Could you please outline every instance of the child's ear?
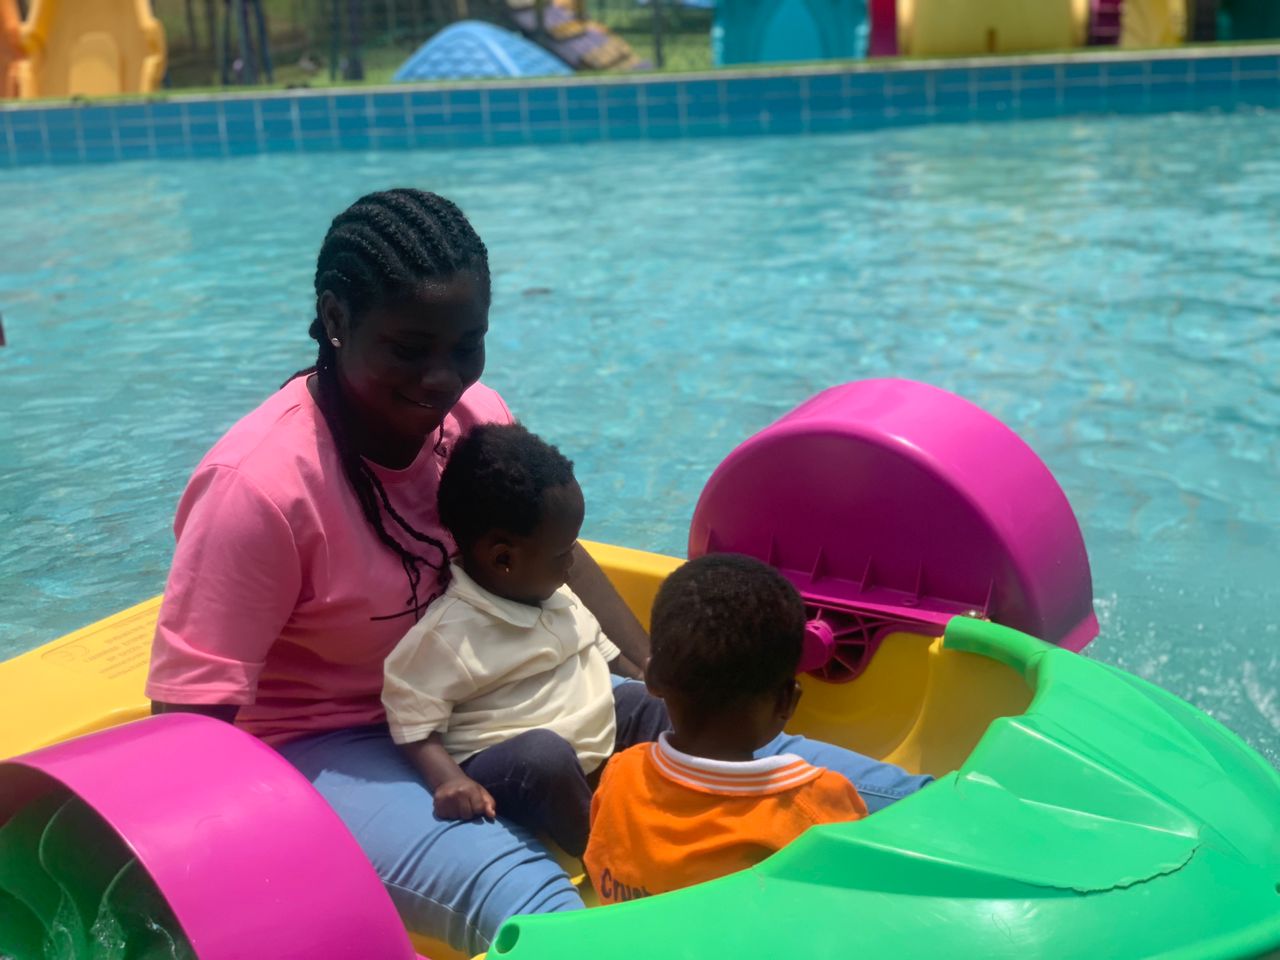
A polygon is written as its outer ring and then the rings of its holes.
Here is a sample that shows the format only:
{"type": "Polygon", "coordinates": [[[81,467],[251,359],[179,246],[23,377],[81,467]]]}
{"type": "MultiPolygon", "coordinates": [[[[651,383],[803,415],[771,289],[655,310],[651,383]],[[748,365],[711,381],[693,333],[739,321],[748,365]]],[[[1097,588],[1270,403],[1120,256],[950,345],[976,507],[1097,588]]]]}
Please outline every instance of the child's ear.
{"type": "Polygon", "coordinates": [[[495,539],[486,546],[485,555],[490,567],[496,571],[509,572],[513,564],[514,549],[511,543],[505,539],[495,539]]]}
{"type": "Polygon", "coordinates": [[[647,657],[644,662],[642,669],[643,677],[647,690],[651,695],[660,699],[664,696],[661,683],[656,680],[652,666],[652,657],[647,657]]]}
{"type": "Polygon", "coordinates": [[[785,723],[790,720],[799,704],[803,691],[798,681],[788,680],[779,688],[776,703],[777,717],[785,723]]]}

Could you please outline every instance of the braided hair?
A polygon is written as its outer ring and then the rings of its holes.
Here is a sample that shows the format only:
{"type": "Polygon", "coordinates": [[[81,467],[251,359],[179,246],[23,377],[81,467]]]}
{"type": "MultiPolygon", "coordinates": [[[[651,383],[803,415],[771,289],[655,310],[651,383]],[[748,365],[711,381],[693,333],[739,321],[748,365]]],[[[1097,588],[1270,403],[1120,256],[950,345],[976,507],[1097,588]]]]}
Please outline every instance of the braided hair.
{"type": "Polygon", "coordinates": [[[333,220],[319,252],[315,280],[317,311],[308,333],[319,344],[316,364],[291,376],[316,375],[318,404],[333,437],[342,467],[365,517],[383,544],[400,559],[410,588],[408,603],[416,619],[449,581],[448,549],[438,540],[416,529],[394,508],[380,479],[360,454],[348,428],[346,404],[338,379],[336,350],[330,342],[319,313],[320,298],[328,291],[345,306],[353,327],[377,304],[411,293],[425,281],[448,280],[464,273],[476,280],[487,309],[491,292],[487,248],[459,208],[452,202],[431,192],[402,188],[365,195],[333,220]],[[436,590],[419,603],[423,564],[436,571],[436,590]],[[388,519],[403,535],[428,548],[426,555],[408,546],[388,528],[388,519]]]}

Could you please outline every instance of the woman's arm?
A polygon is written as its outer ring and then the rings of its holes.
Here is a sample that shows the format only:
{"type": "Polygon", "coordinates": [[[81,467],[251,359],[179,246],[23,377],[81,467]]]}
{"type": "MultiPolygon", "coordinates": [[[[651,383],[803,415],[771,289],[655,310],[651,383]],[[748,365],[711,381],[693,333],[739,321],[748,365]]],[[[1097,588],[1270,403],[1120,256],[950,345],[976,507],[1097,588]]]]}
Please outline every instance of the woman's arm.
{"type": "Polygon", "coordinates": [[[620,596],[599,565],[579,543],[575,548],[574,561],[569,577],[569,586],[596,618],[604,632],[622,652],[633,667],[641,667],[649,658],[649,638],[643,627],[620,596]]]}
{"type": "Polygon", "coordinates": [[[151,706],[151,715],[157,715],[169,713],[193,713],[206,716],[229,723],[233,723],[240,707],[234,704],[180,704],[152,701],[151,706]]]}

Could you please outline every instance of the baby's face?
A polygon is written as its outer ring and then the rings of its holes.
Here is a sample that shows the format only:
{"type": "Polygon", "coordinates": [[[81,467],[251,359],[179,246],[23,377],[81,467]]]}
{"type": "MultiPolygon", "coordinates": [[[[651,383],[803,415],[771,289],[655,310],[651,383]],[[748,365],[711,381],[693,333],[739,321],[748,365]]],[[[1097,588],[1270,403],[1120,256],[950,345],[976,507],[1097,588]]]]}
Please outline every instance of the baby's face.
{"type": "Polygon", "coordinates": [[[582,491],[575,480],[565,485],[548,489],[544,494],[542,519],[529,536],[514,538],[511,545],[509,570],[502,570],[499,580],[503,588],[500,594],[509,599],[532,605],[540,604],[566,583],[573,564],[573,556],[585,511],[582,491]]]}

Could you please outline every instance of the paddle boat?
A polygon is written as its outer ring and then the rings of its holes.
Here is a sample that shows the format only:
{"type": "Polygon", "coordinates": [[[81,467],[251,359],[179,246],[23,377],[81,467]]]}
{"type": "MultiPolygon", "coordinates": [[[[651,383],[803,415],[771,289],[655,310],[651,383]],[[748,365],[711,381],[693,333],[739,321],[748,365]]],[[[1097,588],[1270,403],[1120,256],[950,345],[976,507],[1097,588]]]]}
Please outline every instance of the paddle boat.
{"type": "MultiPolygon", "coordinates": [[[[755,868],[680,891],[576,913],[512,918],[500,929],[488,955],[519,960],[895,956],[967,958],[1242,958],[1280,956],[1280,774],[1224,726],[1147,681],[1078,654],[1098,631],[1084,540],[1065,496],[1044,464],[1011,430],[965,400],[921,383],[875,379],[826,390],[737,448],[710,477],[693,515],[688,552],[741,551],[772,563],[802,591],[811,615],[801,669],[805,692],[792,729],[938,777],[935,783],[859,822],[815,828],[755,868]]],[[[148,718],[142,687],[159,600],[151,600],[0,665],[0,769],[0,957],[388,958],[457,957],[446,945],[408,936],[354,840],[311,787],[271,749],[227,724],[187,714],[148,718]]],[[[643,622],[661,581],[680,560],[602,544],[590,549],[643,622]]]]}

